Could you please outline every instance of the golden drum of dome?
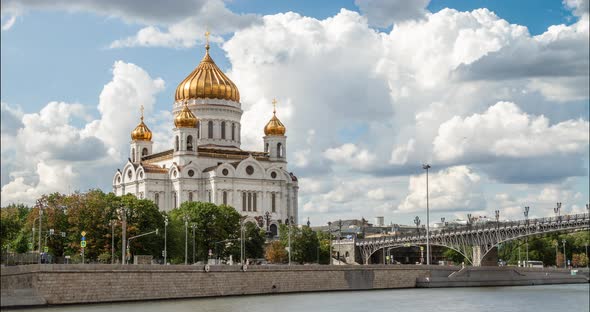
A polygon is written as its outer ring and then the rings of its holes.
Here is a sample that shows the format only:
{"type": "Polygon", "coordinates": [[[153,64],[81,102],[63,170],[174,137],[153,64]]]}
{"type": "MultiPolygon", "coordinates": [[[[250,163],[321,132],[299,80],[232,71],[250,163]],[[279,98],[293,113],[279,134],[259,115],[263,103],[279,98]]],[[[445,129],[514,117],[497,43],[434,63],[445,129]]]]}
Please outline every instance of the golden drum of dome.
{"type": "Polygon", "coordinates": [[[266,125],[264,128],[264,131],[265,135],[270,136],[284,136],[286,132],[286,128],[276,116],[277,115],[273,113],[273,117],[271,119],[266,125]]]}
{"type": "Polygon", "coordinates": [[[240,97],[239,92],[237,87],[217,66],[209,54],[209,46],[207,45],[205,55],[198,66],[178,85],[175,95],[175,101],[181,101],[190,99],[205,98],[231,100],[239,103],[240,97]]]}
{"type": "Polygon", "coordinates": [[[185,104],[182,110],[178,113],[177,114],[174,120],[174,123],[177,128],[196,128],[198,120],[198,119],[192,112],[185,103],[185,104]]]}
{"type": "Polygon", "coordinates": [[[151,141],[152,137],[152,133],[143,121],[143,117],[142,116],[140,124],[131,132],[131,136],[132,140],[137,141],[151,141]]]}

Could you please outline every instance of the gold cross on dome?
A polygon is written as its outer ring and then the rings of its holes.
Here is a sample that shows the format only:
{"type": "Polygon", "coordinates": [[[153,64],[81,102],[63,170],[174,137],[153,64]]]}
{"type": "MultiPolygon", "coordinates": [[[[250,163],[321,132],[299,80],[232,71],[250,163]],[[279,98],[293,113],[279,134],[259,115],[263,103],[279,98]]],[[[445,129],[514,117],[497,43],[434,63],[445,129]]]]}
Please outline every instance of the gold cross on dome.
{"type": "Polygon", "coordinates": [[[275,99],[277,98],[273,98],[272,102],[273,106],[273,113],[276,113],[276,104],[279,102],[275,99]]]}
{"type": "Polygon", "coordinates": [[[142,105],[140,105],[141,119],[143,122],[144,114],[144,106],[142,105]]]}
{"type": "Polygon", "coordinates": [[[209,46],[209,39],[210,33],[208,29],[207,29],[205,33],[206,41],[206,45],[209,46]]]}

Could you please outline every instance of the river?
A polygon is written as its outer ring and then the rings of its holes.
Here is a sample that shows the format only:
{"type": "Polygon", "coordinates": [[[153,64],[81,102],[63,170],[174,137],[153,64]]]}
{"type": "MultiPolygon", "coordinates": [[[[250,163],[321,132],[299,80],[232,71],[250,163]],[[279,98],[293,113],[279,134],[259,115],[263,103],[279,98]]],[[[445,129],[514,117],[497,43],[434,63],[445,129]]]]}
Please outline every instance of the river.
{"type": "Polygon", "coordinates": [[[503,312],[522,311],[543,312],[547,311],[572,312],[577,311],[586,312],[590,311],[589,294],[590,284],[572,284],[570,285],[548,285],[538,286],[451,288],[427,289],[411,289],[331,292],[232,297],[153,301],[143,302],[60,306],[29,309],[21,309],[17,311],[49,311],[53,312],[70,311],[101,312],[111,311],[150,312],[154,311],[177,312],[194,312],[251,311],[262,312],[271,311],[290,312],[301,311],[306,312],[323,311],[327,312],[370,311],[401,311],[405,312],[424,311],[466,311],[473,312],[486,311],[503,312]]]}

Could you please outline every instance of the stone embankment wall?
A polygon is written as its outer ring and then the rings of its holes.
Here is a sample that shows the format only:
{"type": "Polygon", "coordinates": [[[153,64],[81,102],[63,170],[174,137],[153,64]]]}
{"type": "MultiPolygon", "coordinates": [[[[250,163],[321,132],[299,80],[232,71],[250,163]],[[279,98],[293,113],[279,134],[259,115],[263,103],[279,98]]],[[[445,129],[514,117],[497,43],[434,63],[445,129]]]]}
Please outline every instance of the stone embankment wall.
{"type": "MultiPolygon", "coordinates": [[[[70,265],[33,265],[10,267],[3,267],[1,273],[2,307],[47,304],[64,304],[163,299],[237,295],[321,291],[414,288],[418,278],[430,276],[428,266],[319,266],[315,265],[303,266],[250,266],[245,272],[238,266],[211,266],[209,272],[205,271],[204,266],[114,265],[70,265]]],[[[459,269],[447,266],[442,275],[447,275],[459,269]]]]}

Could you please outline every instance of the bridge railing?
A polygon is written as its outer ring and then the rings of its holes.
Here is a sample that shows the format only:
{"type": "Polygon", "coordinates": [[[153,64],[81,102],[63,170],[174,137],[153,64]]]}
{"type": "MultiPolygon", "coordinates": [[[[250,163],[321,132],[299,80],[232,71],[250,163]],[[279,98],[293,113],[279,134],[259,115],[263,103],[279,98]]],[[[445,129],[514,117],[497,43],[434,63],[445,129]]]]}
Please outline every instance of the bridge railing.
{"type": "MultiPolygon", "coordinates": [[[[590,214],[586,213],[578,214],[550,217],[536,218],[525,220],[506,221],[496,222],[490,222],[483,224],[472,224],[457,228],[448,228],[434,229],[431,233],[431,237],[437,237],[451,235],[465,234],[485,230],[496,230],[522,227],[552,224],[558,224],[556,225],[567,224],[574,222],[588,220],[590,219],[590,214]]],[[[389,235],[358,240],[356,242],[361,244],[366,243],[388,242],[395,241],[417,241],[425,238],[425,233],[421,233],[417,231],[417,233],[400,233],[393,235],[389,235]]]]}

